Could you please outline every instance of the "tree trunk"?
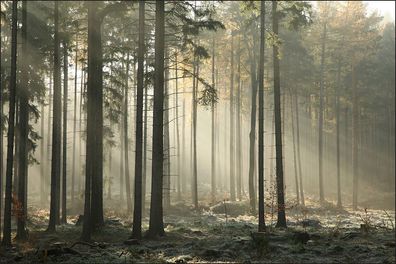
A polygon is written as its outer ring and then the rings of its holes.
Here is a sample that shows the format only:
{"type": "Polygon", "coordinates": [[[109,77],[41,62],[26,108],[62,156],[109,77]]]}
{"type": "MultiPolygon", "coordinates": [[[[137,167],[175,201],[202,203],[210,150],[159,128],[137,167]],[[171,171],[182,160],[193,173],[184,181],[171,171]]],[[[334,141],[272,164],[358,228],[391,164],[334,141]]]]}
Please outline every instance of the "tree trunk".
{"type": "MultiPolygon", "coordinates": [[[[144,118],[143,139],[143,162],[142,183],[142,211],[141,213],[143,217],[145,214],[146,208],[146,202],[145,204],[146,198],[146,188],[147,168],[147,123],[148,103],[148,86],[147,82],[144,82],[144,101],[145,105],[144,114],[144,118]]],[[[148,71],[148,67],[147,58],[146,61],[146,66],[145,64],[146,74],[148,71]]]]}
{"type": "Polygon", "coordinates": [[[236,150],[237,168],[236,173],[237,171],[237,197],[240,202],[242,199],[242,162],[241,135],[241,79],[241,56],[240,39],[239,37],[238,41],[237,66],[237,76],[236,80],[238,88],[237,93],[236,112],[237,112],[236,135],[236,150]]]}
{"type": "Polygon", "coordinates": [[[255,161],[255,156],[256,134],[256,117],[257,107],[256,103],[257,99],[257,91],[256,68],[256,61],[254,55],[251,61],[250,75],[251,73],[251,90],[252,88],[251,97],[251,113],[250,122],[249,145],[249,191],[250,209],[252,214],[255,214],[256,210],[256,198],[254,181],[255,161]]]}
{"type": "Polygon", "coordinates": [[[293,106],[293,98],[292,93],[290,88],[289,87],[290,95],[290,100],[291,106],[290,104],[291,122],[292,131],[293,151],[293,161],[294,165],[295,183],[295,187],[297,202],[297,204],[300,204],[299,188],[298,181],[298,171],[297,167],[296,148],[295,129],[294,121],[293,106]]]}
{"type": "Polygon", "coordinates": [[[11,73],[9,85],[9,117],[8,121],[7,142],[7,151],[6,174],[5,196],[4,215],[3,234],[2,245],[6,247],[11,247],[11,216],[12,194],[12,182],[13,162],[14,136],[15,122],[16,90],[16,74],[17,66],[16,68],[17,56],[17,0],[12,0],[12,18],[11,41],[11,73]]]}
{"type": "Polygon", "coordinates": [[[126,62],[126,80],[124,92],[124,111],[123,116],[124,120],[123,125],[124,131],[123,135],[124,145],[124,163],[125,183],[126,197],[127,209],[128,214],[132,212],[131,190],[130,189],[131,183],[130,185],[129,164],[129,153],[128,130],[128,97],[129,81],[130,59],[130,55],[128,51],[126,62]]]}
{"type": "Polygon", "coordinates": [[[170,165],[170,148],[169,125],[169,110],[170,112],[169,105],[169,64],[168,51],[165,47],[165,67],[164,72],[165,70],[164,76],[165,80],[164,87],[164,141],[164,164],[163,162],[164,168],[164,205],[165,209],[170,209],[170,188],[171,184],[170,165]]]}
{"type": "Polygon", "coordinates": [[[231,61],[230,78],[230,144],[230,199],[231,201],[235,201],[236,197],[235,192],[235,149],[234,151],[235,144],[234,131],[235,127],[234,122],[234,87],[234,38],[234,32],[232,32],[231,35],[231,53],[230,57],[231,61]]]}
{"type": "Polygon", "coordinates": [[[135,142],[136,146],[135,165],[135,174],[134,205],[133,224],[132,237],[139,239],[141,238],[142,207],[142,161],[143,121],[143,103],[144,81],[144,55],[145,49],[144,42],[145,10],[145,6],[144,1],[139,1],[139,32],[138,55],[137,85],[136,124],[136,135],[135,142]]]}
{"type": "Polygon", "coordinates": [[[341,66],[339,61],[338,63],[337,76],[336,97],[336,150],[337,170],[337,207],[342,208],[341,191],[340,170],[340,96],[339,92],[340,88],[340,80],[341,66]]]}
{"type": "Polygon", "coordinates": [[[194,73],[193,80],[192,103],[192,186],[191,184],[192,190],[192,199],[194,207],[197,211],[198,207],[198,198],[197,175],[197,155],[196,144],[197,122],[197,94],[198,86],[199,66],[199,62],[197,58],[195,56],[194,61],[194,73]]]}
{"type": "MultiPolygon", "coordinates": [[[[277,194],[277,202],[278,206],[277,211],[278,215],[276,227],[286,227],[285,207],[284,196],[284,182],[283,175],[282,132],[282,126],[281,128],[282,121],[280,105],[280,79],[279,56],[279,47],[274,43],[273,47],[274,81],[274,103],[275,125],[275,134],[276,156],[276,172],[277,194]]],[[[277,1],[272,1],[272,19],[273,33],[278,35],[278,22],[277,5],[277,1]]]]}
{"type": "Polygon", "coordinates": [[[299,174],[300,186],[299,191],[300,189],[300,194],[301,204],[304,205],[305,205],[304,193],[303,189],[302,170],[301,161],[300,142],[300,138],[299,119],[299,112],[298,103],[299,105],[298,98],[298,94],[296,93],[294,98],[295,100],[296,121],[296,133],[297,151],[297,155],[299,174]]]}
{"type": "Polygon", "coordinates": [[[162,201],[163,187],[163,114],[164,92],[164,51],[165,25],[164,27],[165,11],[164,2],[160,1],[156,3],[155,20],[156,18],[155,28],[155,64],[154,97],[153,126],[152,163],[152,186],[151,197],[150,218],[148,234],[149,237],[164,236],[163,211],[162,201]]]}
{"type": "Polygon", "coordinates": [[[177,178],[177,192],[179,202],[181,199],[181,172],[180,167],[181,169],[180,158],[180,145],[179,124],[179,107],[178,102],[179,98],[178,93],[178,63],[177,52],[176,50],[175,57],[175,117],[176,137],[177,158],[177,172],[176,170],[177,178]]]}
{"type": "Polygon", "coordinates": [[[18,169],[19,173],[18,188],[18,203],[19,201],[17,220],[17,234],[16,238],[19,240],[23,240],[27,239],[26,222],[27,217],[26,212],[26,206],[27,206],[25,198],[26,194],[27,178],[28,156],[28,151],[27,146],[28,142],[29,100],[28,73],[29,61],[29,57],[27,49],[27,2],[23,0],[22,5],[22,48],[21,57],[25,59],[21,64],[21,84],[19,94],[20,108],[19,106],[20,127],[19,146],[18,159],[18,169]]]}
{"type": "MultiPolygon", "coordinates": [[[[211,196],[212,202],[215,202],[216,192],[216,173],[215,168],[216,162],[215,147],[216,149],[215,132],[215,102],[212,102],[211,107],[211,196]]],[[[215,90],[215,40],[214,35],[213,33],[212,40],[212,69],[211,67],[212,73],[212,86],[215,90]]]]}
{"type": "Polygon", "coordinates": [[[86,170],[85,193],[84,219],[83,226],[82,239],[86,241],[90,239],[91,231],[98,226],[103,224],[103,136],[103,110],[102,55],[101,33],[100,28],[101,21],[97,13],[97,7],[94,2],[89,2],[88,7],[88,76],[87,99],[87,124],[86,157],[86,170]]]}
{"type": "Polygon", "coordinates": [[[359,132],[359,101],[357,91],[356,70],[354,64],[352,67],[352,152],[353,186],[353,194],[352,192],[353,199],[352,204],[353,210],[357,210],[358,192],[358,177],[359,179],[358,170],[358,154],[359,132]]]}
{"type": "Polygon", "coordinates": [[[258,144],[258,187],[259,199],[258,203],[259,217],[258,222],[259,220],[258,232],[265,232],[266,227],[265,224],[265,219],[264,208],[265,204],[264,197],[264,67],[265,35],[265,1],[261,1],[261,8],[260,17],[261,21],[260,26],[260,56],[258,77],[259,81],[259,121],[258,144]]]}
{"type": "Polygon", "coordinates": [[[78,52],[78,42],[76,38],[75,60],[74,83],[74,103],[73,130],[73,144],[72,165],[72,169],[71,190],[71,207],[74,211],[74,207],[75,187],[75,173],[76,175],[75,166],[76,146],[76,134],[77,114],[77,76],[78,56],[77,58],[78,52]]]}
{"type": "Polygon", "coordinates": [[[53,106],[52,143],[51,166],[51,193],[50,210],[49,225],[47,230],[50,232],[54,232],[59,216],[59,207],[58,207],[60,198],[58,188],[60,185],[60,179],[61,145],[61,103],[61,82],[60,55],[59,48],[60,50],[59,29],[59,2],[55,1],[55,15],[54,54],[54,83],[53,106]]]}
{"type": "Polygon", "coordinates": [[[63,158],[62,165],[63,165],[62,170],[62,211],[61,224],[67,224],[66,212],[67,204],[66,206],[67,196],[67,168],[67,111],[68,89],[68,47],[66,42],[64,39],[63,44],[63,50],[64,60],[63,58],[64,68],[63,67],[64,72],[63,101],[63,149],[62,160],[63,158]]]}
{"type": "Polygon", "coordinates": [[[324,202],[323,176],[323,112],[324,82],[324,71],[326,40],[327,26],[326,22],[324,23],[323,32],[321,52],[321,56],[320,77],[320,91],[319,100],[320,98],[319,107],[319,127],[318,125],[319,133],[319,152],[318,156],[319,160],[319,190],[320,202],[324,202]]]}

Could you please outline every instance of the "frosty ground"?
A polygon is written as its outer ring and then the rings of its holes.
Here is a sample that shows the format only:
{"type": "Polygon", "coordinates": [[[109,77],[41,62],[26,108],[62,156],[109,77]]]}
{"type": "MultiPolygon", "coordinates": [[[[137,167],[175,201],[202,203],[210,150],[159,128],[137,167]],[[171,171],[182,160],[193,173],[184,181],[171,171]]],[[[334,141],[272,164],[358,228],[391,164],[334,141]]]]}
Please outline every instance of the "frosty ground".
{"type": "MultiPolygon", "coordinates": [[[[40,210],[35,207],[29,208],[30,214],[28,221],[29,241],[22,243],[14,243],[14,249],[1,252],[0,263],[127,263],[304,263],[395,263],[395,254],[394,211],[362,209],[355,212],[346,207],[341,210],[329,203],[321,206],[312,199],[308,198],[305,206],[291,206],[286,210],[288,229],[277,229],[273,227],[276,221],[276,212],[269,207],[266,208],[267,234],[257,234],[257,217],[249,214],[247,202],[221,202],[213,206],[203,206],[201,211],[197,212],[181,203],[173,205],[164,217],[166,236],[153,240],[145,239],[138,241],[129,239],[132,223],[125,213],[117,213],[116,203],[105,210],[105,225],[93,235],[93,243],[78,243],[81,233],[81,225],[76,224],[79,215],[69,217],[67,225],[59,226],[55,234],[45,233],[48,219],[48,211],[40,210]]],[[[144,217],[143,230],[148,229],[148,218],[144,217]]],[[[292,200],[286,204],[293,204],[292,200]]]]}

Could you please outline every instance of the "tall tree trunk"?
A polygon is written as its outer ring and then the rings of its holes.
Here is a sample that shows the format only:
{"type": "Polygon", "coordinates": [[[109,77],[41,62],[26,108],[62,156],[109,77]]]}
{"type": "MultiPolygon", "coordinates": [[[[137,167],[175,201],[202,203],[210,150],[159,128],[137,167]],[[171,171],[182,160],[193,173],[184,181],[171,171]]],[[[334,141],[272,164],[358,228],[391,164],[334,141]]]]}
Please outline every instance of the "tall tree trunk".
{"type": "Polygon", "coordinates": [[[197,97],[199,69],[199,61],[195,56],[194,61],[194,75],[193,80],[192,103],[192,162],[193,160],[192,167],[192,199],[194,207],[197,211],[198,207],[198,201],[197,166],[197,153],[196,146],[197,124],[197,97]]]}
{"type": "Polygon", "coordinates": [[[86,173],[84,218],[82,240],[90,240],[91,231],[104,222],[103,217],[103,110],[102,55],[101,33],[100,26],[101,22],[97,12],[97,7],[94,2],[89,2],[88,7],[88,76],[87,99],[87,129],[86,152],[86,173]]]}
{"type": "Polygon", "coordinates": [[[80,104],[79,111],[80,109],[79,118],[79,128],[80,132],[79,139],[79,165],[78,176],[79,174],[78,181],[78,192],[81,196],[82,194],[82,159],[81,161],[82,153],[82,140],[83,136],[82,132],[83,126],[83,122],[82,124],[84,114],[83,107],[83,106],[85,102],[85,78],[84,63],[82,62],[81,72],[82,80],[81,78],[80,91],[80,104]]]}
{"type": "Polygon", "coordinates": [[[242,199],[242,162],[241,135],[241,82],[241,62],[240,57],[241,53],[240,42],[240,38],[238,38],[237,67],[237,76],[236,80],[238,88],[237,93],[236,111],[237,116],[236,131],[236,150],[237,168],[236,173],[237,171],[237,181],[236,179],[237,187],[237,197],[240,202],[242,199]]]}
{"type": "Polygon", "coordinates": [[[301,161],[300,142],[300,138],[299,119],[299,112],[298,103],[299,105],[298,98],[298,94],[296,93],[294,99],[295,99],[295,103],[296,123],[296,134],[297,152],[297,156],[299,173],[300,189],[299,187],[300,193],[300,197],[302,206],[303,205],[305,205],[304,193],[303,189],[302,170],[301,161]]]}
{"type": "Polygon", "coordinates": [[[142,207],[142,164],[143,124],[143,103],[144,81],[144,56],[145,50],[144,39],[145,35],[144,31],[145,21],[145,6],[144,1],[139,1],[139,32],[138,55],[137,83],[136,126],[136,135],[135,142],[136,146],[135,165],[135,174],[134,205],[133,224],[132,237],[139,239],[141,238],[142,207]]]}
{"type": "MultiPolygon", "coordinates": [[[[215,149],[216,145],[215,136],[215,102],[213,101],[211,105],[211,198],[213,203],[215,201],[216,193],[216,170],[215,172],[216,160],[215,149]]],[[[213,33],[212,40],[212,72],[212,86],[215,90],[215,40],[215,36],[213,33]]]]}
{"type": "Polygon", "coordinates": [[[230,83],[230,144],[230,199],[231,201],[235,201],[236,197],[235,192],[235,149],[234,151],[235,144],[234,131],[235,127],[234,118],[234,107],[235,109],[234,100],[234,32],[232,32],[231,35],[231,55],[230,83]]]}
{"type": "Polygon", "coordinates": [[[320,78],[320,90],[319,101],[320,99],[319,106],[319,127],[318,125],[319,133],[319,152],[318,156],[319,160],[319,190],[320,202],[324,202],[323,176],[323,112],[324,82],[324,71],[326,42],[327,26],[326,22],[325,21],[323,28],[322,44],[321,51],[321,55],[320,78]]]}
{"type": "Polygon", "coordinates": [[[130,61],[130,56],[129,51],[127,55],[126,68],[126,80],[124,92],[124,102],[123,125],[124,131],[123,135],[124,145],[124,166],[125,172],[124,170],[126,196],[127,210],[128,214],[132,212],[132,206],[130,185],[129,164],[129,158],[128,125],[128,99],[129,79],[130,61]]]}
{"type": "Polygon", "coordinates": [[[61,145],[61,103],[61,78],[60,59],[60,55],[59,48],[60,50],[59,29],[59,2],[55,1],[55,20],[54,49],[54,75],[53,114],[52,137],[51,172],[51,190],[50,213],[48,231],[53,233],[55,230],[55,226],[59,218],[59,209],[58,205],[60,199],[58,190],[60,185],[61,145]]]}
{"type": "MultiPolygon", "coordinates": [[[[277,211],[278,215],[276,227],[286,227],[285,207],[284,196],[283,162],[282,145],[282,129],[281,125],[282,121],[280,105],[280,79],[279,56],[279,47],[274,43],[273,47],[274,81],[274,103],[275,125],[275,134],[276,156],[276,171],[277,193],[277,204],[278,206],[277,211]]],[[[273,33],[278,35],[278,22],[277,5],[277,1],[272,1],[272,19],[273,33]]]]}
{"type": "Polygon", "coordinates": [[[179,90],[178,83],[178,63],[177,52],[176,50],[175,57],[175,117],[176,137],[176,148],[177,154],[176,152],[177,158],[177,168],[176,172],[177,176],[177,191],[178,199],[180,202],[181,198],[181,172],[180,167],[181,169],[180,158],[180,145],[179,124],[179,104],[178,106],[179,101],[178,90],[179,90]]]}
{"type": "Polygon", "coordinates": [[[260,51],[259,70],[258,74],[259,84],[259,121],[258,144],[258,190],[259,196],[258,203],[259,217],[258,222],[259,220],[258,232],[265,232],[265,227],[264,200],[264,67],[265,35],[265,1],[261,1],[260,24],[260,51]]]}
{"type": "MultiPolygon", "coordinates": [[[[4,176],[3,169],[4,164],[3,161],[3,110],[3,98],[4,82],[3,80],[4,72],[3,68],[1,68],[0,73],[0,152],[1,150],[0,157],[0,239],[2,238],[1,233],[2,235],[2,226],[1,222],[2,216],[3,193],[3,174],[4,176]]],[[[0,43],[2,39],[1,35],[2,31],[2,25],[0,22],[0,43]]],[[[2,13],[1,3],[0,5],[0,13],[2,13]]],[[[0,59],[2,55],[0,48],[0,59]]]]}
{"type": "Polygon", "coordinates": [[[9,85],[9,117],[8,121],[7,142],[7,151],[6,174],[5,196],[4,215],[3,234],[2,245],[6,247],[11,247],[11,216],[12,194],[12,181],[13,163],[14,137],[15,123],[16,91],[16,77],[17,64],[16,66],[17,58],[17,0],[12,0],[12,16],[11,39],[11,73],[9,85]]]}
{"type": "Polygon", "coordinates": [[[294,165],[295,183],[295,187],[297,202],[297,204],[300,204],[299,188],[298,181],[298,170],[297,166],[296,149],[295,129],[294,121],[293,99],[292,93],[290,88],[289,87],[290,96],[290,100],[291,106],[290,104],[291,122],[292,131],[293,151],[293,161],[294,165]]]}
{"type": "Polygon", "coordinates": [[[340,96],[339,92],[340,88],[340,77],[341,69],[340,60],[338,63],[337,76],[336,97],[336,150],[337,170],[337,207],[341,208],[342,206],[341,194],[340,167],[340,96]]]}
{"type": "Polygon", "coordinates": [[[27,213],[26,207],[27,205],[25,197],[26,197],[28,157],[28,143],[29,101],[28,73],[29,65],[29,57],[27,47],[27,2],[23,0],[22,5],[22,48],[21,57],[25,59],[21,64],[21,85],[19,93],[19,97],[20,105],[19,110],[20,122],[20,134],[18,148],[19,146],[18,161],[18,169],[19,173],[18,188],[18,201],[20,205],[18,209],[17,222],[17,234],[16,238],[19,240],[23,240],[27,239],[26,222],[27,217],[26,213],[27,213]]]}
{"type": "MultiPolygon", "coordinates": [[[[47,186],[50,185],[50,172],[49,157],[51,150],[52,139],[51,136],[51,120],[52,120],[51,116],[52,102],[53,76],[53,63],[50,62],[49,80],[49,84],[48,91],[49,89],[48,98],[48,108],[47,129],[47,149],[45,163],[45,172],[46,186],[47,186]]],[[[47,206],[48,204],[48,191],[47,187],[46,187],[45,192],[45,202],[47,206]]]]}
{"type": "MultiPolygon", "coordinates": [[[[143,139],[143,162],[142,183],[142,211],[141,213],[143,217],[145,215],[146,207],[146,188],[147,168],[147,114],[149,109],[148,108],[148,86],[147,82],[144,82],[144,102],[145,106],[144,111],[144,118],[143,139]]],[[[147,60],[146,58],[145,72],[147,73],[148,71],[148,65],[147,60]]]]}
{"type": "Polygon", "coordinates": [[[76,172],[75,167],[76,145],[76,135],[77,115],[77,78],[78,58],[78,39],[76,39],[75,57],[74,80],[74,103],[73,130],[73,145],[72,164],[72,168],[71,189],[71,208],[74,210],[75,187],[75,176],[76,172]]]}
{"type": "Polygon", "coordinates": [[[253,214],[256,212],[256,199],[254,179],[255,163],[255,156],[256,134],[256,117],[257,107],[256,103],[257,99],[257,91],[256,68],[256,61],[254,56],[252,56],[250,72],[251,76],[251,113],[250,122],[249,145],[249,191],[250,209],[253,214]]]}
{"type": "Polygon", "coordinates": [[[164,87],[164,141],[164,164],[163,162],[164,168],[164,205],[165,209],[170,209],[170,189],[171,183],[170,185],[171,180],[170,169],[170,148],[169,125],[169,66],[168,49],[165,48],[165,67],[164,71],[165,71],[164,75],[165,80],[164,87]]]}
{"type": "Polygon", "coordinates": [[[152,163],[152,186],[151,197],[150,218],[148,234],[149,237],[164,236],[163,211],[162,201],[163,187],[163,114],[164,92],[164,48],[165,28],[164,24],[165,16],[165,6],[163,1],[156,2],[155,21],[155,64],[154,97],[153,126],[152,163]]]}
{"type": "Polygon", "coordinates": [[[63,101],[63,147],[62,160],[63,158],[62,165],[63,165],[62,170],[62,211],[61,224],[67,224],[66,212],[67,204],[66,206],[67,196],[67,140],[67,111],[68,89],[68,46],[65,40],[63,42],[63,61],[64,65],[63,70],[64,70],[63,101]]]}
{"type": "Polygon", "coordinates": [[[357,90],[356,71],[354,64],[352,67],[352,166],[353,172],[352,170],[353,176],[353,194],[352,192],[353,199],[352,204],[353,210],[357,210],[358,200],[358,177],[359,179],[358,171],[359,167],[358,166],[358,148],[360,131],[359,130],[359,102],[357,90]]]}

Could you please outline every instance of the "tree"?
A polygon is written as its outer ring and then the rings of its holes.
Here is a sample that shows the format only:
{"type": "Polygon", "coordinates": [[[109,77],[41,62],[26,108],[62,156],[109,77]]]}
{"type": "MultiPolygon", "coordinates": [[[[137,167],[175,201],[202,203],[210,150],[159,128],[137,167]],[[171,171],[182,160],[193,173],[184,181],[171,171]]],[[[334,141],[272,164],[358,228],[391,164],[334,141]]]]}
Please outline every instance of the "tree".
{"type": "Polygon", "coordinates": [[[62,212],[61,223],[66,225],[67,221],[66,216],[66,212],[67,204],[66,206],[67,198],[67,141],[67,111],[68,89],[68,45],[66,40],[64,38],[63,43],[63,71],[64,75],[63,76],[64,80],[63,87],[63,139],[62,160],[63,158],[62,165],[62,212]]]}
{"type": "MultiPolygon", "coordinates": [[[[259,120],[258,143],[258,188],[259,198],[258,202],[259,218],[259,223],[258,232],[265,232],[264,198],[264,60],[265,38],[265,1],[261,1],[260,21],[260,49],[259,70],[258,74],[259,90],[259,120]]],[[[274,15],[274,9],[276,13],[276,3],[277,2],[273,1],[273,17],[274,15]]]]}
{"type": "Polygon", "coordinates": [[[150,218],[148,234],[149,237],[164,236],[163,211],[162,199],[163,173],[163,123],[164,81],[164,59],[165,17],[165,4],[162,0],[158,2],[156,2],[155,19],[155,68],[154,91],[153,127],[152,160],[152,180],[151,195],[150,218]]]}
{"type": "Polygon", "coordinates": [[[136,118],[136,138],[135,140],[136,144],[135,167],[135,178],[134,205],[133,224],[132,237],[139,239],[141,238],[142,204],[142,169],[143,157],[142,153],[143,135],[143,103],[144,81],[144,59],[145,45],[144,41],[145,11],[145,5],[144,1],[139,1],[139,39],[138,52],[137,93],[136,118]]]}
{"type": "Polygon", "coordinates": [[[59,2],[55,1],[54,18],[54,25],[55,29],[54,38],[54,60],[53,64],[54,68],[53,75],[54,90],[53,97],[53,113],[52,136],[51,170],[50,212],[48,231],[53,233],[55,230],[55,226],[59,217],[59,204],[60,198],[59,194],[60,180],[60,166],[61,150],[60,148],[61,140],[61,80],[59,51],[60,47],[59,30],[59,2]]]}
{"type": "MultiPolygon", "coordinates": [[[[286,227],[285,207],[284,196],[283,169],[282,139],[281,115],[280,98],[280,80],[279,57],[279,47],[275,42],[273,45],[273,59],[274,69],[273,73],[274,85],[274,104],[275,126],[275,134],[276,156],[276,175],[277,197],[277,213],[278,215],[276,227],[286,227]]],[[[272,1],[272,30],[277,37],[278,33],[278,24],[277,1],[272,1]]]]}
{"type": "Polygon", "coordinates": [[[18,201],[20,205],[18,209],[17,222],[17,240],[24,240],[27,238],[26,223],[26,206],[27,206],[25,198],[26,194],[27,177],[28,157],[28,133],[29,111],[29,98],[28,75],[29,57],[27,49],[27,2],[23,0],[22,5],[22,48],[21,57],[25,58],[21,66],[21,84],[18,95],[19,95],[19,113],[20,135],[18,147],[19,147],[18,158],[18,169],[19,173],[18,188],[18,201]]]}
{"type": "Polygon", "coordinates": [[[231,201],[235,201],[235,149],[234,151],[235,144],[234,131],[235,127],[234,122],[234,107],[235,109],[234,100],[234,32],[231,32],[231,51],[230,58],[231,62],[230,69],[230,120],[230,199],[231,201]]]}
{"type": "Polygon", "coordinates": [[[6,247],[11,247],[11,215],[12,193],[12,183],[13,161],[14,138],[15,122],[16,90],[17,64],[16,66],[17,58],[17,0],[12,0],[12,15],[11,56],[11,73],[9,87],[9,116],[7,138],[7,152],[6,175],[5,196],[4,215],[3,234],[2,245],[6,247]]]}

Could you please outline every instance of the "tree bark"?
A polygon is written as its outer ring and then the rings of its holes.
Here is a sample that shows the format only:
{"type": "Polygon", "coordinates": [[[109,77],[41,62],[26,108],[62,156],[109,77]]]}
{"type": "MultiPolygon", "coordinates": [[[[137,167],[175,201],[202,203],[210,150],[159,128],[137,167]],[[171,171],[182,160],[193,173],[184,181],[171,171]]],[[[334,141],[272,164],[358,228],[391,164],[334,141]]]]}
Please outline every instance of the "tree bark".
{"type": "Polygon", "coordinates": [[[12,194],[12,183],[13,161],[14,137],[15,125],[14,121],[15,121],[16,92],[16,74],[17,66],[16,68],[17,56],[17,0],[12,0],[12,12],[11,47],[11,73],[9,85],[9,117],[8,121],[7,142],[7,151],[6,174],[5,196],[4,215],[3,234],[2,245],[6,247],[11,247],[11,216],[12,194]]]}
{"type": "Polygon", "coordinates": [[[27,178],[28,156],[28,151],[27,146],[28,142],[29,102],[28,72],[29,62],[29,57],[27,49],[27,1],[22,1],[22,49],[21,56],[24,60],[21,64],[21,84],[19,94],[20,105],[19,110],[20,122],[19,120],[20,128],[19,140],[18,164],[19,177],[18,184],[18,203],[19,201],[17,220],[17,233],[16,238],[19,240],[23,240],[27,239],[26,221],[27,217],[26,212],[26,206],[27,206],[25,197],[26,195],[27,178]]]}
{"type": "Polygon", "coordinates": [[[162,196],[163,192],[163,118],[164,88],[164,48],[165,28],[164,24],[165,16],[165,6],[163,1],[156,2],[155,21],[155,62],[154,97],[153,125],[152,164],[152,186],[151,197],[150,218],[148,234],[149,237],[164,236],[162,196]]]}
{"type": "Polygon", "coordinates": [[[59,203],[60,199],[59,195],[60,179],[61,146],[61,82],[60,55],[59,48],[60,50],[59,29],[59,2],[55,1],[55,23],[54,46],[55,44],[54,53],[54,77],[53,110],[52,139],[51,178],[51,190],[50,213],[48,231],[53,233],[55,230],[55,225],[57,224],[59,217],[59,203]]]}
{"type": "Polygon", "coordinates": [[[324,82],[324,71],[326,42],[327,26],[326,22],[325,21],[323,28],[323,32],[321,52],[321,56],[320,77],[320,91],[319,100],[320,98],[319,107],[319,127],[318,125],[319,133],[319,152],[318,156],[319,160],[319,190],[320,202],[324,202],[323,176],[323,112],[324,82]]]}
{"type": "Polygon", "coordinates": [[[136,133],[135,142],[136,146],[135,165],[135,174],[134,205],[133,224],[132,237],[139,239],[141,238],[142,207],[142,161],[143,121],[143,103],[144,81],[144,55],[145,49],[144,42],[145,10],[145,6],[144,1],[139,1],[139,30],[138,53],[137,87],[136,122],[136,133]]]}
{"type": "Polygon", "coordinates": [[[64,60],[63,58],[64,65],[64,69],[63,67],[64,72],[63,101],[63,149],[62,160],[63,158],[62,165],[63,165],[62,170],[62,211],[61,224],[67,224],[66,212],[67,204],[66,206],[67,198],[67,142],[67,111],[68,89],[68,46],[66,42],[67,41],[63,41],[63,50],[64,60]]]}
{"type": "MultiPolygon", "coordinates": [[[[280,79],[279,56],[279,47],[274,43],[273,47],[274,81],[274,103],[275,125],[275,134],[276,156],[276,171],[277,193],[277,200],[278,206],[277,211],[278,215],[276,227],[286,227],[285,207],[284,196],[284,187],[283,170],[282,129],[281,125],[282,121],[280,103],[280,79]]],[[[278,22],[277,5],[277,1],[272,1],[272,19],[273,33],[278,35],[278,22]]]]}
{"type": "MultiPolygon", "coordinates": [[[[215,169],[216,163],[216,155],[215,150],[216,146],[215,129],[215,102],[212,102],[211,107],[211,198],[213,203],[215,201],[216,193],[216,173],[215,169]]],[[[212,86],[215,90],[215,40],[214,35],[213,33],[212,40],[212,69],[211,67],[212,73],[212,86]]]]}
{"type": "Polygon", "coordinates": [[[234,131],[235,127],[234,118],[234,107],[235,109],[234,100],[234,32],[232,32],[231,35],[231,52],[230,57],[231,61],[230,78],[230,128],[230,181],[230,199],[231,201],[235,201],[236,197],[235,192],[235,148],[234,150],[235,144],[234,131]]]}
{"type": "Polygon", "coordinates": [[[132,206],[130,185],[129,164],[129,153],[128,130],[128,97],[129,81],[130,59],[130,55],[128,51],[126,62],[126,79],[124,92],[124,101],[123,126],[124,134],[123,132],[124,148],[124,170],[126,197],[127,208],[127,212],[130,213],[132,212],[132,206]]]}
{"type": "Polygon", "coordinates": [[[236,179],[237,187],[237,197],[240,202],[242,199],[242,162],[241,135],[241,57],[240,38],[238,38],[237,68],[237,76],[236,80],[238,88],[237,93],[236,111],[237,116],[236,129],[236,147],[237,169],[237,181],[236,179]]]}
{"type": "Polygon", "coordinates": [[[297,151],[297,155],[299,174],[300,186],[299,191],[300,189],[300,194],[301,204],[304,205],[305,205],[304,193],[303,188],[302,170],[301,161],[300,142],[300,137],[299,118],[299,112],[298,103],[299,105],[298,98],[298,94],[296,93],[294,98],[295,100],[296,121],[296,135],[297,151]]]}
{"type": "MultiPolygon", "coordinates": [[[[258,144],[258,184],[259,202],[258,200],[259,217],[258,222],[259,220],[258,232],[265,232],[266,227],[265,224],[264,203],[265,205],[264,196],[264,67],[265,35],[265,1],[261,1],[261,8],[260,17],[261,21],[260,26],[260,52],[259,71],[258,75],[259,81],[259,121],[258,144]]],[[[276,1],[272,3],[276,6],[276,1]]]]}

